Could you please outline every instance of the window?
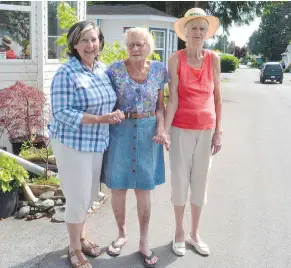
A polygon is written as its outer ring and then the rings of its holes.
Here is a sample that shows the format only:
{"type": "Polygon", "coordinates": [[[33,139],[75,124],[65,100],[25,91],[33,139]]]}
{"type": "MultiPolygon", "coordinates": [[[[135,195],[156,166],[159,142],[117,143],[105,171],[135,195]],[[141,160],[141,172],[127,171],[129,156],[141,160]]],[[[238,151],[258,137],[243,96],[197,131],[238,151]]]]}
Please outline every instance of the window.
{"type": "MultiPolygon", "coordinates": [[[[56,16],[57,16],[57,10],[58,4],[62,2],[60,1],[48,1],[48,53],[47,58],[50,59],[58,59],[62,57],[61,54],[64,48],[57,45],[56,42],[57,38],[61,36],[62,34],[66,32],[67,31],[62,30],[59,25],[59,21],[56,16]]],[[[66,1],[70,6],[76,8],[77,2],[71,1],[66,1]]]]}
{"type": "Polygon", "coordinates": [[[162,30],[150,29],[153,33],[155,41],[155,47],[156,45],[155,53],[159,54],[162,62],[166,61],[165,60],[165,54],[166,40],[165,38],[166,34],[166,30],[162,30]]]}
{"type": "Polygon", "coordinates": [[[26,1],[0,1],[0,60],[21,59],[31,59],[30,39],[30,35],[31,11],[30,2],[26,1]]]}
{"type": "Polygon", "coordinates": [[[170,55],[174,52],[177,51],[177,37],[174,31],[170,30],[169,35],[169,40],[168,51],[168,55],[170,55]]]}

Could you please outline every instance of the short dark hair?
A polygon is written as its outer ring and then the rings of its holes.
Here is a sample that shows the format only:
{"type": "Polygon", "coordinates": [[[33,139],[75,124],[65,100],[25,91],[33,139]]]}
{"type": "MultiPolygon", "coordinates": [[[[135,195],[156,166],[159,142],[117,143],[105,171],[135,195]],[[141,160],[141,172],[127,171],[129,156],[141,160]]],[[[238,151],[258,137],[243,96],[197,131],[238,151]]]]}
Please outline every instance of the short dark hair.
{"type": "Polygon", "coordinates": [[[85,31],[87,31],[86,28],[93,29],[95,29],[98,33],[98,37],[100,45],[99,46],[99,50],[102,51],[104,46],[104,36],[101,30],[94,22],[88,21],[82,21],[75,24],[70,28],[68,33],[67,35],[68,47],[69,51],[67,53],[69,57],[75,57],[80,60],[81,58],[79,54],[75,48],[74,47],[78,42],[85,31]]]}

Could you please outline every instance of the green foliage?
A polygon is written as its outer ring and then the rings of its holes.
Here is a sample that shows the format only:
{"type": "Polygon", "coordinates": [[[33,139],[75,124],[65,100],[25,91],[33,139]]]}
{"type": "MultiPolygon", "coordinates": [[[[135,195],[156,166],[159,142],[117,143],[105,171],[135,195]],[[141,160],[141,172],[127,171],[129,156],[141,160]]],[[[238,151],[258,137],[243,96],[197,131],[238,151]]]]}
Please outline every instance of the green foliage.
{"type": "Polygon", "coordinates": [[[166,107],[168,102],[169,96],[169,91],[168,87],[165,87],[164,90],[164,103],[166,107]]]}
{"type": "Polygon", "coordinates": [[[239,64],[239,59],[232,55],[228,55],[224,54],[220,56],[221,64],[221,72],[224,73],[228,73],[233,72],[238,68],[239,64]]]}
{"type": "MultiPolygon", "coordinates": [[[[57,19],[58,17],[60,23],[59,25],[61,29],[66,30],[68,31],[74,24],[78,22],[77,12],[75,8],[73,8],[67,3],[63,1],[58,5],[57,12],[57,19]]],[[[62,52],[62,57],[64,57],[64,58],[60,60],[65,60],[68,51],[67,34],[68,33],[64,33],[58,38],[57,38],[56,42],[59,46],[63,46],[64,48],[62,52]]]]}
{"type": "Polygon", "coordinates": [[[28,177],[28,173],[20,164],[19,165],[15,159],[11,158],[4,154],[0,154],[0,191],[4,192],[5,193],[6,191],[10,192],[11,190],[19,188],[25,181],[28,177]]]}
{"type": "Polygon", "coordinates": [[[43,185],[56,186],[60,186],[60,181],[58,177],[52,176],[48,178],[48,179],[44,177],[40,177],[32,179],[32,181],[31,182],[38,185],[43,185]]]}
{"type": "Polygon", "coordinates": [[[281,60],[281,55],[285,50],[291,38],[291,31],[290,27],[291,23],[291,18],[290,14],[291,8],[291,1],[279,1],[277,2],[270,2],[266,5],[261,21],[260,25],[258,30],[254,32],[249,39],[249,43],[248,46],[251,54],[261,54],[266,61],[277,61],[281,60]]]}

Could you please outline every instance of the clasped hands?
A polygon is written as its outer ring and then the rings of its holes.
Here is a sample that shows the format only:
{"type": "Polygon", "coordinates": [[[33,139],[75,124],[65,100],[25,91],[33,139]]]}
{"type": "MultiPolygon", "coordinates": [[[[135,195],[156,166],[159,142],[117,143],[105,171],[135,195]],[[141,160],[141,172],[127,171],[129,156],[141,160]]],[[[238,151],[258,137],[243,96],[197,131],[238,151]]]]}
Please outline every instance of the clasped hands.
{"type": "Polygon", "coordinates": [[[153,138],[153,139],[156,143],[165,145],[166,150],[169,151],[170,147],[170,139],[169,135],[165,130],[161,128],[162,129],[157,129],[156,134],[153,138]]]}

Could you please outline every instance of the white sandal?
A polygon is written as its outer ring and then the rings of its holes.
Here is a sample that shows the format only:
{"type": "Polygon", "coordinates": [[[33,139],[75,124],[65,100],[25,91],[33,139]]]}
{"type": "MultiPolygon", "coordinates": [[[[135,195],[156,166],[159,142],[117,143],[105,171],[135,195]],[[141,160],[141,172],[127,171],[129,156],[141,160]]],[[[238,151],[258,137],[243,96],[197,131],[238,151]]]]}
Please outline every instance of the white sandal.
{"type": "Polygon", "coordinates": [[[176,244],[175,239],[175,235],[174,237],[172,247],[172,248],[174,252],[177,256],[184,256],[186,251],[186,249],[185,242],[177,242],[176,244]]]}
{"type": "Polygon", "coordinates": [[[201,241],[198,242],[200,243],[195,242],[191,236],[190,232],[187,240],[187,242],[190,244],[195,248],[198,253],[204,256],[206,256],[210,255],[210,250],[208,245],[201,241]]]}

